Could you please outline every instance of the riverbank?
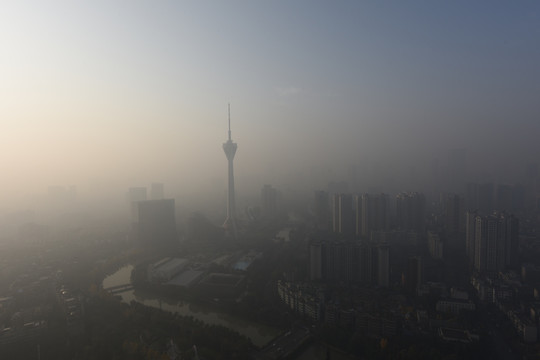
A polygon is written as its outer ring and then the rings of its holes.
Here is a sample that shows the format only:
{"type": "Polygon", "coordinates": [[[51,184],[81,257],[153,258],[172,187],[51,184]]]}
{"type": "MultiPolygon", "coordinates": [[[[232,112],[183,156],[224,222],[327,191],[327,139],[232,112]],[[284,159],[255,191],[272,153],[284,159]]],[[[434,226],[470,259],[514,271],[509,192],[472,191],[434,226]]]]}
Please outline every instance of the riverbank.
{"type": "MultiPolygon", "coordinates": [[[[150,293],[137,290],[130,290],[118,294],[124,302],[128,304],[134,301],[143,305],[175,313],[181,316],[192,317],[207,324],[223,326],[240,334],[250,339],[255,346],[260,347],[265,345],[279,334],[282,330],[249,321],[224,312],[220,312],[218,308],[200,302],[181,300],[163,297],[158,298],[154,295],[150,293]]],[[[132,264],[121,268],[114,273],[106,277],[103,281],[103,288],[131,283],[131,273],[134,268],[132,264]]]]}

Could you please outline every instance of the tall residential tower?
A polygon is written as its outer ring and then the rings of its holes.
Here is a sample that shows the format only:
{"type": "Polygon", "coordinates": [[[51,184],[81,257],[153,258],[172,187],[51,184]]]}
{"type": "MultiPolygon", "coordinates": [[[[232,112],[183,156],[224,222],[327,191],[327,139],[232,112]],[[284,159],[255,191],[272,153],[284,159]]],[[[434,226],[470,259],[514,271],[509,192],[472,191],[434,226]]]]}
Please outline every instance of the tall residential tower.
{"type": "Polygon", "coordinates": [[[237,144],[233,142],[231,138],[230,115],[230,105],[229,103],[228,114],[228,122],[229,126],[228,133],[228,139],[223,145],[223,149],[227,158],[228,162],[228,188],[227,211],[227,217],[223,225],[228,235],[236,238],[237,234],[237,223],[235,205],[234,177],[233,166],[233,162],[234,158],[237,148],[237,144]]]}

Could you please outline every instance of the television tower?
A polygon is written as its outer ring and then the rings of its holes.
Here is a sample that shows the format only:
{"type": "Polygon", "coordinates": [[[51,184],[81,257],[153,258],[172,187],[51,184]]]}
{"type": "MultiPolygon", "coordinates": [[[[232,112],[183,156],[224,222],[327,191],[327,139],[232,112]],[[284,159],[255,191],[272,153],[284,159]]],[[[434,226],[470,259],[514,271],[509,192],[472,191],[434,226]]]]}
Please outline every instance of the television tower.
{"type": "Polygon", "coordinates": [[[227,158],[228,162],[228,188],[227,211],[227,217],[223,225],[223,226],[228,234],[229,235],[235,238],[237,237],[237,224],[235,204],[234,177],[233,166],[233,162],[234,158],[237,148],[237,144],[233,142],[231,138],[230,115],[230,103],[228,106],[228,139],[223,145],[223,149],[227,158]]]}

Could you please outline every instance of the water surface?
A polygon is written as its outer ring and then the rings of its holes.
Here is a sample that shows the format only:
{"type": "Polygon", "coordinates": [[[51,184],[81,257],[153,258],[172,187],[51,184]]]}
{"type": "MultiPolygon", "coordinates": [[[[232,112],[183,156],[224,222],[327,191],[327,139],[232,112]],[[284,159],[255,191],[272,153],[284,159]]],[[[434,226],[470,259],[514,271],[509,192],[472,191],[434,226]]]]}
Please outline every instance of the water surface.
{"type": "MultiPolygon", "coordinates": [[[[236,317],[229,314],[220,312],[203,304],[192,303],[185,301],[176,301],[169,299],[164,299],[136,296],[133,289],[119,294],[124,302],[129,303],[133,301],[149,306],[172,312],[184,316],[190,316],[211,325],[220,325],[235,331],[249,338],[257,346],[262,347],[279,334],[280,330],[236,317]]],[[[105,288],[130,283],[130,278],[133,267],[131,264],[120,269],[113,274],[105,278],[103,282],[103,288],[105,288]]]]}

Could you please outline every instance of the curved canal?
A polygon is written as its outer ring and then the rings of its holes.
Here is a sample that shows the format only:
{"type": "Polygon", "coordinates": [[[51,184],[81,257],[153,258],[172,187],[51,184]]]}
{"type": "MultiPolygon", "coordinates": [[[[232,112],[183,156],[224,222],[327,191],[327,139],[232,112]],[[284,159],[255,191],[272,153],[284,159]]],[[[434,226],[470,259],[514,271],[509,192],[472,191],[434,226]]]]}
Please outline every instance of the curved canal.
{"type": "MultiPolygon", "coordinates": [[[[182,301],[174,302],[169,299],[149,298],[135,295],[134,290],[130,290],[117,294],[121,297],[123,302],[129,303],[133,301],[149,306],[172,312],[184,316],[190,316],[211,325],[220,325],[235,331],[249,338],[256,346],[261,347],[265,345],[279,334],[280,330],[235,317],[225,313],[221,313],[204,305],[182,301]]],[[[130,283],[131,273],[133,269],[133,265],[129,265],[120,269],[113,274],[105,278],[103,282],[103,288],[126,284],[130,283]]]]}

